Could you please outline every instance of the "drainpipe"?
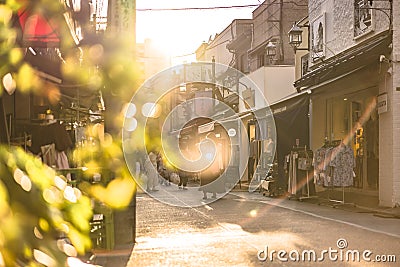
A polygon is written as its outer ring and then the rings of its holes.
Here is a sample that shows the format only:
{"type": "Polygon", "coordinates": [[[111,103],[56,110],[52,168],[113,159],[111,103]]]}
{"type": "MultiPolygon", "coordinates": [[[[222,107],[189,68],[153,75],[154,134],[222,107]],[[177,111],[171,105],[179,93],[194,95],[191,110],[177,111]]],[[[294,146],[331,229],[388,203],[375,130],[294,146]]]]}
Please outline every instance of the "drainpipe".
{"type": "Polygon", "coordinates": [[[279,24],[280,38],[280,48],[281,52],[279,58],[279,60],[281,61],[281,65],[283,63],[285,59],[284,54],[285,54],[284,51],[283,33],[283,0],[280,0],[280,20],[279,24]]]}

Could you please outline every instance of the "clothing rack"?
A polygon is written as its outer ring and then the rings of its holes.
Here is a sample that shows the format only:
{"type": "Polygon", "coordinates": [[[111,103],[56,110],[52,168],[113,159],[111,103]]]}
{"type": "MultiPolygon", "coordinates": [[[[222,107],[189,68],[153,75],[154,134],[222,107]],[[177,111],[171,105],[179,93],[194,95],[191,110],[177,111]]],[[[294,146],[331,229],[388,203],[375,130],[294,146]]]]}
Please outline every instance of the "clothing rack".
{"type": "MultiPolygon", "coordinates": [[[[292,166],[291,170],[292,172],[292,176],[295,180],[296,181],[291,181],[289,178],[289,185],[290,187],[292,182],[296,187],[296,194],[298,190],[297,185],[297,173],[300,169],[300,171],[305,171],[306,175],[306,193],[307,194],[303,195],[303,186],[301,186],[301,189],[300,196],[296,197],[297,200],[301,201],[305,199],[316,198],[318,197],[315,195],[311,195],[310,190],[310,177],[309,173],[312,169],[311,162],[313,157],[313,153],[312,150],[307,149],[307,145],[303,147],[295,146],[291,149],[290,160],[295,162],[289,162],[292,166]],[[304,159],[308,160],[308,163],[309,167],[303,166],[306,168],[299,168],[299,159],[304,159]],[[293,153],[297,153],[297,160],[293,158],[293,153]],[[296,170],[292,169],[296,166],[296,170]]],[[[293,195],[288,197],[291,199],[293,195]]],[[[290,174],[289,177],[290,179],[290,174]]]]}
{"type": "Polygon", "coordinates": [[[332,202],[336,203],[331,205],[334,207],[336,207],[342,205],[350,205],[355,207],[356,205],[355,203],[345,202],[345,188],[346,187],[342,186],[342,200],[333,199],[329,198],[330,203],[331,202],[332,202]]]}
{"type": "MultiPolygon", "coordinates": [[[[343,177],[342,175],[341,180],[342,180],[341,185],[342,199],[337,199],[331,198],[331,194],[334,190],[335,186],[333,185],[333,181],[330,182],[329,191],[330,194],[328,196],[329,202],[333,202],[332,206],[335,207],[342,205],[349,205],[356,206],[355,203],[347,202],[345,200],[345,186],[343,181],[343,177]]],[[[330,147],[335,148],[343,144],[343,140],[332,140],[334,141],[327,142],[323,145],[325,146],[326,145],[330,147]]]]}
{"type": "MultiPolygon", "coordinates": [[[[342,205],[350,205],[355,207],[357,205],[354,203],[350,202],[346,202],[345,199],[345,187],[343,184],[341,187],[342,197],[342,199],[341,200],[337,199],[332,199],[329,194],[329,201],[334,203],[336,203],[331,205],[334,207],[342,205]]],[[[329,192],[333,192],[334,190],[334,186],[332,185],[330,189],[331,191],[329,192]]]]}
{"type": "Polygon", "coordinates": [[[303,196],[299,197],[299,199],[300,201],[304,199],[316,198],[319,196],[315,195],[311,195],[310,192],[309,177],[309,173],[310,172],[306,171],[306,178],[307,192],[306,196],[303,196]]]}

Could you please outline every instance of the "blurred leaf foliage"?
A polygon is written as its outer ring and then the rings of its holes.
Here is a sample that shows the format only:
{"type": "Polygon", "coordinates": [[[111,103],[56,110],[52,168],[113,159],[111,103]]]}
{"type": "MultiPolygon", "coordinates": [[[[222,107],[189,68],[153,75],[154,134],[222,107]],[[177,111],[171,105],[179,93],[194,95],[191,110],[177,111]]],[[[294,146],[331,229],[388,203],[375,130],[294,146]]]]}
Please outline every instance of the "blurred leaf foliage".
{"type": "MultiPolygon", "coordinates": [[[[73,159],[82,171],[77,185],[71,185],[66,178],[20,148],[5,146],[0,146],[0,266],[66,266],[67,257],[83,254],[91,248],[91,241],[89,237],[94,202],[101,203],[115,209],[122,209],[128,206],[135,192],[135,184],[124,161],[119,134],[104,136],[92,128],[88,128],[92,142],[76,149],[73,153],[73,159]],[[93,176],[99,174],[105,182],[93,184],[93,176]]],[[[66,79],[93,91],[100,90],[106,94],[116,97],[122,103],[132,95],[136,86],[136,69],[132,54],[132,43],[123,36],[109,36],[105,33],[103,37],[79,47],[69,38],[61,38],[60,49],[64,62],[62,70],[66,79]]],[[[23,6],[29,5],[31,9],[56,22],[65,22],[66,8],[61,0],[0,0],[0,76],[1,80],[0,97],[7,89],[3,77],[7,74],[11,74],[13,81],[12,85],[22,93],[46,96],[52,103],[59,100],[60,91],[56,86],[41,79],[30,65],[24,61],[25,48],[18,44],[18,33],[13,27],[16,11],[23,6]]],[[[56,29],[62,37],[72,35],[67,26],[56,29]]],[[[114,114],[115,128],[121,127],[122,114],[114,114]]]]}
{"type": "Polygon", "coordinates": [[[67,255],[58,246],[57,239],[64,236],[69,238],[78,253],[83,253],[90,248],[90,240],[88,234],[90,230],[89,222],[92,216],[91,199],[67,184],[67,180],[61,176],[57,176],[55,171],[42,163],[39,159],[35,158],[19,148],[10,148],[2,146],[0,150],[0,197],[1,201],[0,232],[0,248],[3,266],[13,266],[17,265],[24,266],[35,265],[36,261],[33,257],[33,250],[38,249],[50,256],[61,266],[67,255]],[[75,197],[65,197],[65,192],[72,189],[75,197]]]}

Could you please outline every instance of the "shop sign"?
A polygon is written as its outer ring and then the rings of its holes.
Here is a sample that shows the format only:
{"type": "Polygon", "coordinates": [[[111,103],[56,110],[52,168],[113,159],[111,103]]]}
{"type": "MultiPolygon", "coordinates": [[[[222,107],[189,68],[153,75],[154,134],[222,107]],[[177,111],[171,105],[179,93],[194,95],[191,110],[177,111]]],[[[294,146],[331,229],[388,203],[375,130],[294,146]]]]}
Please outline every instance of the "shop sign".
{"type": "Polygon", "coordinates": [[[383,93],[383,94],[378,95],[377,100],[377,108],[378,114],[380,114],[386,112],[387,112],[387,93],[383,93]]]}
{"type": "Polygon", "coordinates": [[[201,133],[199,134],[209,132],[214,130],[214,122],[212,122],[202,125],[201,124],[198,128],[198,133],[201,133]]]}
{"type": "Polygon", "coordinates": [[[324,57],[325,55],[326,40],[325,13],[321,15],[311,23],[311,55],[311,56],[314,62],[315,61],[324,57]]]}
{"type": "Polygon", "coordinates": [[[273,110],[273,114],[281,113],[282,112],[286,111],[287,107],[285,105],[284,107],[278,108],[273,110]]]}
{"type": "Polygon", "coordinates": [[[135,15],[136,1],[116,0],[114,1],[109,1],[108,7],[110,15],[109,25],[112,30],[117,33],[130,34],[127,36],[130,40],[134,40],[135,26],[135,15]]]}

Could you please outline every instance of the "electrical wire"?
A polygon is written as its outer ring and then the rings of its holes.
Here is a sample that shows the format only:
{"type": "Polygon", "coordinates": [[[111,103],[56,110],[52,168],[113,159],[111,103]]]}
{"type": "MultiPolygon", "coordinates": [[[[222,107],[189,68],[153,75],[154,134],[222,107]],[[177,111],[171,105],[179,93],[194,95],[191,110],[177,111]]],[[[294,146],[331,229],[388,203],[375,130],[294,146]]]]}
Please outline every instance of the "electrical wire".
{"type": "MultiPolygon", "coordinates": [[[[264,5],[269,6],[272,4],[279,4],[281,3],[276,3],[266,4],[262,3],[260,4],[254,4],[240,5],[224,6],[204,7],[191,7],[171,8],[136,8],[136,11],[142,12],[147,11],[181,11],[200,10],[212,10],[223,9],[244,8],[250,8],[262,6],[264,5]]],[[[306,4],[299,4],[295,1],[284,1],[283,3],[293,4],[297,6],[309,6],[306,4]]]]}
{"type": "Polygon", "coordinates": [[[172,56],[172,58],[186,57],[189,56],[196,54],[196,52],[194,52],[190,53],[181,55],[172,56]]]}
{"type": "Polygon", "coordinates": [[[205,7],[193,7],[173,8],[137,8],[136,11],[181,11],[200,10],[208,10],[223,9],[242,8],[247,8],[256,7],[260,5],[258,4],[252,4],[248,5],[243,5],[229,6],[225,6],[205,7]]]}
{"type": "MultiPolygon", "coordinates": [[[[136,11],[180,11],[201,10],[211,10],[222,9],[243,8],[248,8],[264,6],[268,7],[275,4],[280,4],[284,3],[289,4],[293,4],[297,6],[309,6],[306,4],[299,4],[298,1],[278,1],[280,2],[265,3],[255,4],[239,5],[225,6],[203,7],[194,7],[172,8],[137,8],[136,11]]],[[[212,46],[206,48],[206,50],[209,50],[223,44],[232,41],[230,40],[226,40],[216,44],[212,44],[212,46]]],[[[185,57],[188,56],[193,55],[196,53],[195,52],[187,54],[173,56],[173,58],[185,57]]]]}

